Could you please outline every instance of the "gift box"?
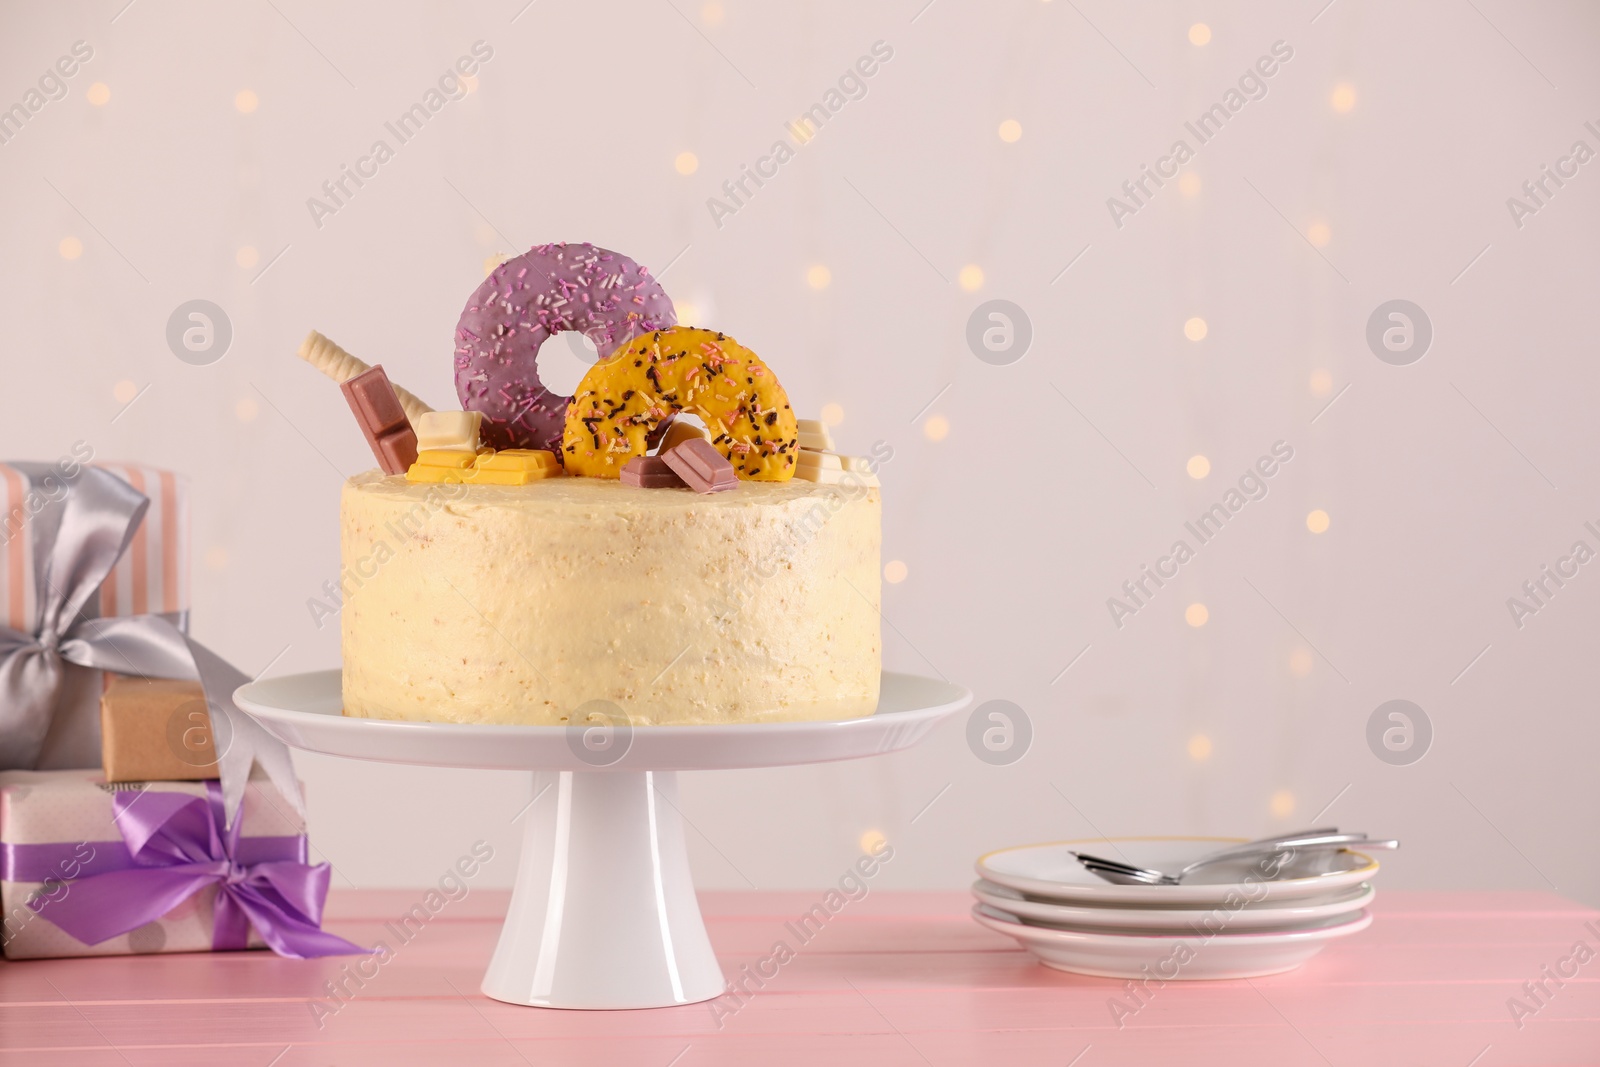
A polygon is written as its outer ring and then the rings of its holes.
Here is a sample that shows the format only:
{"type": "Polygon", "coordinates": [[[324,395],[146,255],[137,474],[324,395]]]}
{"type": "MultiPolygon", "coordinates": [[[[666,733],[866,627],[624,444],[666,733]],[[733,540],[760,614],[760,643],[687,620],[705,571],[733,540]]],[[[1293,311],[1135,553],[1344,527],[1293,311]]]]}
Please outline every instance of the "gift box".
{"type": "MultiPolygon", "coordinates": [[[[151,503],[120,558],[81,610],[86,617],[115,618],[157,613],[186,632],[190,602],[189,575],[189,492],[187,480],[169,470],[133,463],[96,464],[146,496],[151,503]]],[[[80,442],[70,455],[53,464],[0,464],[0,624],[23,633],[35,633],[40,621],[38,565],[48,548],[33,527],[54,503],[73,490],[93,452],[80,442]]],[[[98,767],[101,763],[101,695],[107,680],[99,670],[68,663],[48,730],[34,768],[98,767]]]]}
{"type": "Polygon", "coordinates": [[[150,679],[111,675],[100,701],[103,774],[108,782],[204,780],[218,776],[212,726],[202,687],[196,682],[168,679],[150,679]]]}
{"type": "MultiPolygon", "coordinates": [[[[221,815],[213,821],[233,835],[240,831],[235,817],[254,769],[260,768],[275,786],[283,804],[304,818],[303,797],[286,747],[236,707],[231,694],[249,678],[187,633],[183,558],[185,509],[178,478],[127,464],[111,472],[68,458],[54,465],[12,464],[0,470],[11,505],[0,517],[0,545],[6,578],[0,599],[18,609],[24,626],[0,625],[0,771],[98,767],[101,762],[101,696],[98,672],[111,671],[140,678],[199,682],[208,727],[216,727],[215,762],[220,787],[204,786],[220,794],[221,815]]],[[[200,803],[184,815],[166,810],[178,801],[156,799],[125,819],[120,800],[112,805],[117,824],[139,825],[149,808],[168,813],[187,836],[174,848],[191,849],[209,809],[200,803]]],[[[186,759],[192,755],[194,734],[182,735],[189,724],[169,718],[167,726],[179,732],[170,754],[186,759]]],[[[50,906],[70,923],[78,905],[50,906]]],[[[142,836],[132,848],[139,855],[147,843],[142,836]]],[[[220,862],[212,848],[206,862],[220,862]]]]}
{"type": "Polygon", "coordinates": [[[97,771],[85,770],[0,772],[0,936],[7,960],[236,949],[269,946],[283,955],[305,957],[365,951],[319,929],[330,869],[327,864],[308,865],[304,822],[262,777],[247,781],[239,814],[230,827],[225,821],[218,782],[107,783],[97,771]]]}

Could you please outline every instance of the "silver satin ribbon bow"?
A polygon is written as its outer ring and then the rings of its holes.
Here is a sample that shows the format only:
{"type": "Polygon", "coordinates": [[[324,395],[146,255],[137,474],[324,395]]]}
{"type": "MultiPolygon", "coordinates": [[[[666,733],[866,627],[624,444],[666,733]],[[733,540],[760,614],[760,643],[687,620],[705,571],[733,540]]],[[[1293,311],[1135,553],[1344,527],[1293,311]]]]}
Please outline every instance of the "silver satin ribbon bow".
{"type": "MultiPolygon", "coordinates": [[[[33,536],[39,611],[37,633],[30,634],[0,626],[0,769],[29,769],[35,767],[51,721],[67,663],[130,675],[200,681],[212,717],[226,817],[231,822],[238,809],[253,765],[259,763],[284,797],[304,816],[303,800],[287,748],[235,705],[231,694],[250,679],[227,662],[191,638],[162,616],[151,614],[112,618],[88,618],[83,610],[128,547],[149,505],[149,499],[122,480],[98,468],[85,467],[69,490],[40,509],[19,536],[33,536]]],[[[12,465],[36,483],[54,468],[20,463],[12,465]]]]}

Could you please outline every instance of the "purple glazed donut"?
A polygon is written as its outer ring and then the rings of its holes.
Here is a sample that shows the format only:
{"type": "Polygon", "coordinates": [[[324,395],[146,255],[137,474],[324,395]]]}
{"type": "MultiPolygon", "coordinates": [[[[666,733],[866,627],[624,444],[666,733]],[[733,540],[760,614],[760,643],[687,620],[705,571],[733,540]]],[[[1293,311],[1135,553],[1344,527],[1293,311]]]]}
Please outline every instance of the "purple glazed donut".
{"type": "Polygon", "coordinates": [[[571,398],[546,389],[537,374],[537,358],[542,345],[555,333],[577,331],[587,335],[603,358],[636,335],[672,326],[677,322],[673,304],[648,270],[624,255],[586,243],[539,245],[497,267],[474,292],[457,322],[454,361],[457,395],[464,409],[483,412],[483,442],[497,449],[515,448],[548,449],[560,456],[567,404],[571,398]]]}

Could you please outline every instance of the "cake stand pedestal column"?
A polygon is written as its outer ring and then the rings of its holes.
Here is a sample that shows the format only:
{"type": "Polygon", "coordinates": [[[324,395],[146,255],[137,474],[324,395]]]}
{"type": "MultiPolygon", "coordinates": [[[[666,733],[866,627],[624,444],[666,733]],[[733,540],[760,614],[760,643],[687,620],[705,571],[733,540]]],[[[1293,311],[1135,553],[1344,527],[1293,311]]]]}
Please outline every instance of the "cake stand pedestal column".
{"type": "Polygon", "coordinates": [[[691,1003],[712,999],[724,992],[724,981],[701,918],[687,856],[675,771],[555,771],[534,774],[534,801],[526,812],[522,853],[508,914],[481,990],[491,998],[516,1004],[574,1008],[638,1008],[691,1003]]]}

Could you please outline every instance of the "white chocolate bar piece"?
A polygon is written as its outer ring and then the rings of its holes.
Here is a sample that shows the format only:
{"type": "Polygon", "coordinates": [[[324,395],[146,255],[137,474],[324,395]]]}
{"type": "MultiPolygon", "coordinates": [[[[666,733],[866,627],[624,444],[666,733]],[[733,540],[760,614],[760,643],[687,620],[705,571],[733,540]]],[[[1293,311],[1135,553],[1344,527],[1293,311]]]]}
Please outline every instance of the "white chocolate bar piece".
{"type": "Polygon", "coordinates": [[[802,468],[809,468],[856,471],[865,474],[872,473],[869,461],[862,457],[849,456],[830,451],[802,448],[797,455],[797,467],[802,468]]]}
{"type": "Polygon", "coordinates": [[[477,411],[430,411],[422,414],[414,420],[413,427],[416,433],[419,451],[449,450],[475,453],[479,450],[482,413],[477,411]]]}
{"type": "Polygon", "coordinates": [[[864,469],[858,471],[815,466],[797,465],[794,475],[794,479],[826,484],[842,484],[872,487],[879,487],[880,483],[876,475],[864,469]]]}
{"type": "Polygon", "coordinates": [[[827,426],[819,420],[813,420],[797,419],[799,440],[799,448],[832,451],[835,447],[827,426]]]}

